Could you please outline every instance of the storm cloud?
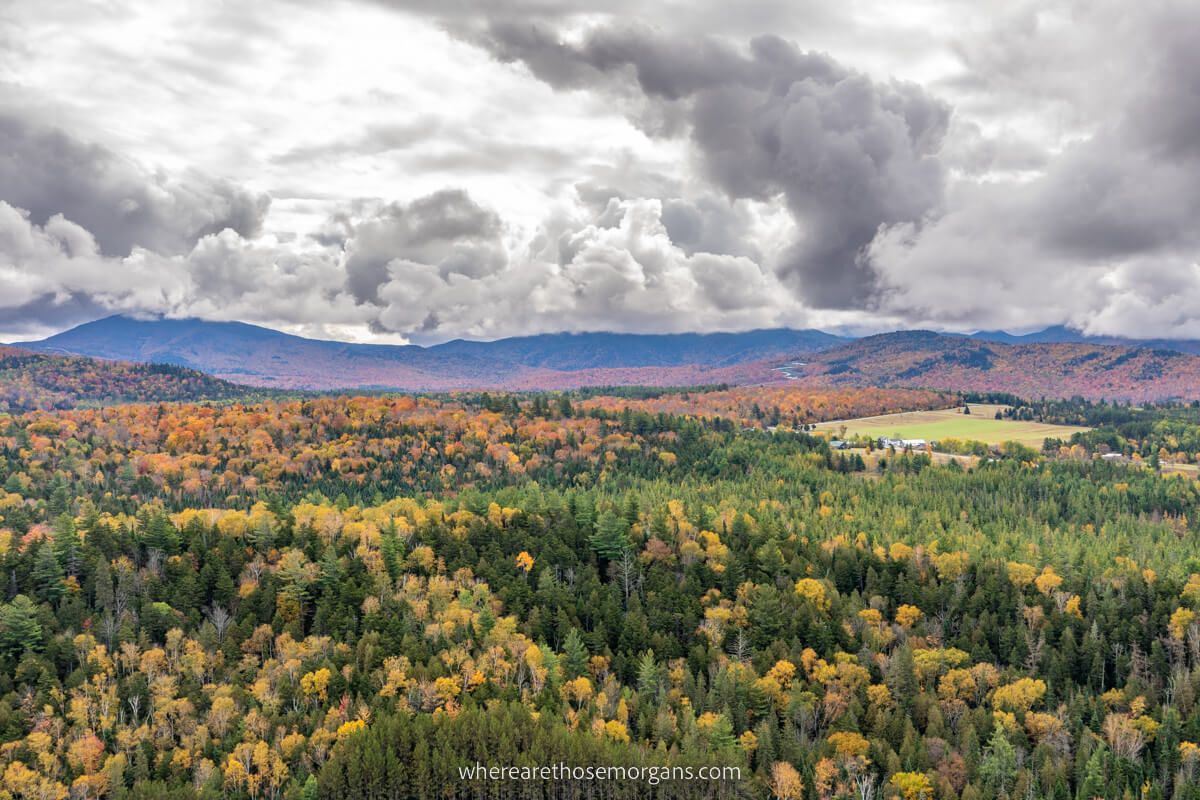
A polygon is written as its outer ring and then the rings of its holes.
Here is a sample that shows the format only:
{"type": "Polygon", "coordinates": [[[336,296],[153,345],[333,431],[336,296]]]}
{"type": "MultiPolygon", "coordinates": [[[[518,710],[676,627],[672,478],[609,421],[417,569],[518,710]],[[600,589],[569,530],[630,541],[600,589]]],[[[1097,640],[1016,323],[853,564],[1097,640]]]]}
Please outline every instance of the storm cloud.
{"type": "Polygon", "coordinates": [[[0,200],[28,211],[33,222],[42,224],[59,214],[88,230],[104,255],[128,255],[135,246],[170,254],[186,252],[203,236],[229,228],[245,236],[258,235],[269,206],[268,196],[244,191],[231,183],[192,173],[175,179],[161,172],[154,172],[99,145],[83,143],[65,131],[0,112],[0,200]]]}
{"type": "Polygon", "coordinates": [[[753,38],[745,52],[715,39],[675,39],[642,27],[606,27],[591,32],[581,43],[568,43],[537,26],[503,23],[494,25],[482,40],[502,60],[523,62],[538,77],[557,87],[570,89],[603,88],[617,92],[636,86],[647,99],[663,105],[662,120],[676,115],[687,128],[707,176],[730,197],[763,200],[782,194],[801,232],[777,271],[811,305],[830,308],[864,307],[874,298],[874,279],[863,254],[881,226],[918,221],[942,200],[946,172],[936,156],[949,121],[950,108],[915,85],[895,82],[880,84],[822,54],[805,52],[774,36],[753,38]]]}

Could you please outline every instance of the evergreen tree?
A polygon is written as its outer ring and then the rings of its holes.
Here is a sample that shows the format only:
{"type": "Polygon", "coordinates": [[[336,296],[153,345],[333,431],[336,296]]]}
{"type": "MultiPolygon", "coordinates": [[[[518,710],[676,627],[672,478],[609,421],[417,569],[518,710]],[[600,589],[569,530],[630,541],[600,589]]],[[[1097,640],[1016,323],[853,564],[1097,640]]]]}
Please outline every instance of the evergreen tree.
{"type": "Polygon", "coordinates": [[[55,604],[64,592],[64,574],[61,566],[55,555],[52,543],[45,539],[41,544],[35,557],[32,576],[37,596],[41,600],[55,604]]]}
{"type": "Polygon", "coordinates": [[[563,644],[563,657],[561,661],[563,673],[567,681],[587,674],[589,654],[586,647],[577,629],[571,628],[566,635],[563,644]]]}
{"type": "Polygon", "coordinates": [[[886,681],[898,703],[906,710],[911,709],[919,687],[917,681],[912,650],[907,643],[897,649],[889,660],[887,668],[886,681]]]}
{"type": "Polygon", "coordinates": [[[589,538],[589,542],[593,550],[602,557],[610,561],[619,559],[624,552],[630,547],[628,536],[628,526],[622,518],[609,511],[604,511],[596,522],[596,530],[589,538]]]}
{"type": "Polygon", "coordinates": [[[647,650],[638,660],[636,670],[637,685],[639,697],[651,702],[657,702],[661,693],[662,683],[662,676],[661,671],[656,661],[653,650],[647,650]]]}
{"type": "Polygon", "coordinates": [[[1076,795],[1077,800],[1091,800],[1098,797],[1102,798],[1107,796],[1107,789],[1104,765],[1106,752],[1103,746],[1098,746],[1093,751],[1086,763],[1084,775],[1076,795]]]}
{"type": "Polygon", "coordinates": [[[114,592],[113,579],[108,560],[101,554],[95,560],[95,565],[93,569],[93,577],[95,601],[96,607],[102,611],[112,611],[115,598],[114,592]]]}
{"type": "Polygon", "coordinates": [[[37,618],[37,608],[26,595],[17,595],[10,603],[0,606],[0,649],[10,656],[17,655],[28,650],[39,650],[42,642],[42,628],[37,618]]]}
{"type": "Polygon", "coordinates": [[[996,725],[979,767],[979,771],[987,786],[993,790],[998,798],[1009,798],[1008,793],[1016,777],[1018,767],[1016,749],[1007,738],[1001,725],[996,725]]]}
{"type": "Polygon", "coordinates": [[[55,556],[66,575],[71,576],[77,576],[80,571],[82,546],[73,518],[65,513],[57,518],[54,529],[53,540],[53,549],[55,556]]]}

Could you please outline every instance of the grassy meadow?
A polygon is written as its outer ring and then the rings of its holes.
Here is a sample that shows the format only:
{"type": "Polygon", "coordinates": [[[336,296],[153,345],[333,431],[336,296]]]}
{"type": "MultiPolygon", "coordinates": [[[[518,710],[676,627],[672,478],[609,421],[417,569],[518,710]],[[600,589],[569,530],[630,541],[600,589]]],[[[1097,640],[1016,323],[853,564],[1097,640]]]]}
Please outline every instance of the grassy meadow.
{"type": "Polygon", "coordinates": [[[961,408],[909,412],[826,422],[817,425],[817,431],[828,431],[833,437],[862,435],[874,437],[890,437],[936,441],[948,439],[971,440],[992,444],[1014,440],[1031,447],[1040,447],[1044,439],[1049,437],[1066,438],[1087,428],[1001,419],[995,419],[996,412],[1006,407],[1001,405],[971,404],[971,414],[963,414],[961,408]]]}

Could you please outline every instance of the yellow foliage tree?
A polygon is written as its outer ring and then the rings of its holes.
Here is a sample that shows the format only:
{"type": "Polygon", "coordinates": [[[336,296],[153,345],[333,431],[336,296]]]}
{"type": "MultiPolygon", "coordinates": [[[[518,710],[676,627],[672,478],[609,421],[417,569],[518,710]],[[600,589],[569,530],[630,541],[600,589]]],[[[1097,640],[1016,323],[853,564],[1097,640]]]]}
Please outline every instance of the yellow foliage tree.
{"type": "Polygon", "coordinates": [[[1055,573],[1052,567],[1046,565],[1041,574],[1035,580],[1035,585],[1040,592],[1045,595],[1049,595],[1055,590],[1059,588],[1063,582],[1063,578],[1055,573]]]}
{"type": "Polygon", "coordinates": [[[1038,679],[1023,678],[1011,683],[997,688],[993,695],[992,702],[994,707],[1020,713],[1026,712],[1046,695],[1047,687],[1045,681],[1038,679]]]}
{"type": "Polygon", "coordinates": [[[1180,606],[1171,616],[1168,627],[1172,638],[1182,641],[1186,637],[1188,629],[1196,619],[1196,612],[1180,606]]]}
{"type": "Polygon", "coordinates": [[[904,800],[928,800],[933,797],[933,787],[926,775],[918,772],[900,772],[892,775],[891,782],[904,800]]]}
{"type": "Polygon", "coordinates": [[[811,578],[802,578],[795,585],[796,594],[808,601],[819,611],[823,612],[828,611],[831,606],[825,587],[821,582],[811,578]]]}
{"type": "Polygon", "coordinates": [[[921,617],[923,613],[917,606],[906,604],[902,604],[897,608],[896,615],[896,622],[906,629],[911,628],[921,617]]]}
{"type": "Polygon", "coordinates": [[[798,800],[803,796],[804,784],[798,771],[789,763],[780,761],[773,764],[770,771],[769,787],[774,798],[778,800],[798,800]]]}
{"type": "Polygon", "coordinates": [[[1006,565],[1006,570],[1010,581],[1016,586],[1023,589],[1032,583],[1037,575],[1036,569],[1030,565],[1013,561],[1009,561],[1006,565]]]}

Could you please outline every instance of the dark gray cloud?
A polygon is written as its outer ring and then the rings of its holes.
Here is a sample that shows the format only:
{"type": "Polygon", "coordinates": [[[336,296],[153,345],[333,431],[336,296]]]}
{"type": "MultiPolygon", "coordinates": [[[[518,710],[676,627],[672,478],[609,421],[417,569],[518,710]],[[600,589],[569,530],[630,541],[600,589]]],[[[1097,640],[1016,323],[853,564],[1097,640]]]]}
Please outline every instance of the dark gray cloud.
{"type": "Polygon", "coordinates": [[[672,242],[690,256],[698,252],[725,255],[742,256],[758,262],[762,262],[762,254],[754,243],[751,228],[753,221],[748,211],[719,197],[705,196],[694,201],[678,198],[668,199],[663,202],[662,222],[672,242]]]}
{"type": "Polygon", "coordinates": [[[444,190],[406,204],[390,204],[377,209],[371,216],[357,220],[344,215],[334,222],[346,232],[344,264],[348,289],[358,302],[379,303],[379,288],[390,281],[394,263],[406,261],[435,267],[440,278],[445,279],[454,274],[470,278],[480,278],[495,272],[506,264],[506,253],[501,240],[502,224],[495,212],[480,206],[461,190],[444,190]]]}
{"type": "Polygon", "coordinates": [[[780,268],[781,275],[813,306],[832,308],[864,307],[874,296],[874,279],[862,256],[881,226],[917,221],[940,204],[946,175],[937,155],[950,118],[950,108],[911,83],[877,83],[822,54],[804,52],[775,36],[756,37],[745,52],[717,39],[672,38],[652,29],[634,26],[606,26],[590,31],[581,42],[567,42],[541,25],[497,22],[480,41],[502,61],[521,61],[538,77],[556,87],[567,89],[600,88],[618,92],[636,88],[644,97],[679,114],[698,150],[705,174],[732,198],[767,200],[782,194],[802,233],[780,268]]]}
{"type": "Polygon", "coordinates": [[[1154,45],[1137,55],[1145,69],[1137,82],[1130,108],[1120,124],[1122,135],[1162,160],[1181,161],[1194,169],[1200,156],[1200,46],[1200,7],[1193,3],[1170,3],[1149,19],[1147,37],[1154,45]]]}
{"type": "Polygon", "coordinates": [[[0,329],[8,332],[14,339],[28,335],[30,339],[39,338],[47,329],[64,330],[105,316],[111,312],[86,293],[77,291],[64,294],[48,292],[39,295],[14,307],[0,306],[0,329]]]}
{"type": "Polygon", "coordinates": [[[249,193],[228,182],[190,173],[177,180],[160,172],[148,172],[142,166],[99,145],[83,143],[64,131],[30,122],[13,113],[0,113],[0,200],[28,211],[34,224],[42,224],[58,213],[89,230],[105,255],[126,255],[136,246],[168,254],[187,252],[202,236],[228,228],[250,237],[259,232],[270,201],[266,196],[249,193]]]}

